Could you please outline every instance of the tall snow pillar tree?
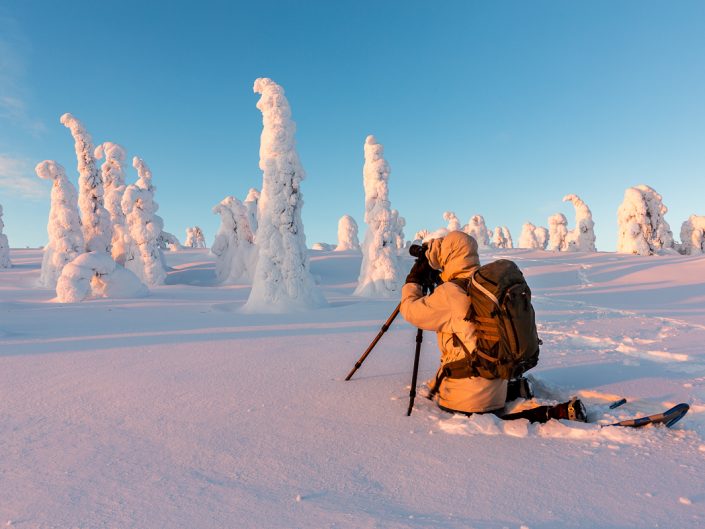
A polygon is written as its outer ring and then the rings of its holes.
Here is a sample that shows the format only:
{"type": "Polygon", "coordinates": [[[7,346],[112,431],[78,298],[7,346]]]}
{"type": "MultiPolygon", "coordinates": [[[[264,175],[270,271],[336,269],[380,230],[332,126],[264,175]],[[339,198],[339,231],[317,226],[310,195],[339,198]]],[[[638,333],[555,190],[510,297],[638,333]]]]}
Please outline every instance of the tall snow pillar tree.
{"type": "Polygon", "coordinates": [[[360,274],[354,295],[364,297],[397,297],[400,290],[396,246],[396,234],[392,219],[391,207],[388,195],[388,183],[390,168],[383,155],[383,146],[377,142],[374,136],[370,135],[366,139],[364,147],[365,162],[363,170],[365,197],[365,222],[368,227],[362,247],[363,256],[360,274]]]}
{"type": "Polygon", "coordinates": [[[283,88],[268,78],[258,78],[253,85],[254,92],[262,95],[256,106],[263,114],[263,128],[261,136],[259,167],[263,172],[263,182],[259,204],[259,215],[256,241],[258,257],[251,293],[243,309],[248,312],[279,313],[325,306],[325,300],[310,274],[305,237],[301,215],[303,203],[300,186],[305,176],[295,145],[295,124],[291,118],[291,110],[283,88]]]}

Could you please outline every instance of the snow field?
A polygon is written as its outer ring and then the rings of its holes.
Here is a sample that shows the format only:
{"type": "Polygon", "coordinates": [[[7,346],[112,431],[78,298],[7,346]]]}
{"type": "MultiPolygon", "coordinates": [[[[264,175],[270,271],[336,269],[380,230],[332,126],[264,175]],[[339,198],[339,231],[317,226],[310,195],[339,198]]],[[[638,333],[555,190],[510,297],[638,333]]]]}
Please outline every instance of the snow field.
{"type": "MultiPolygon", "coordinates": [[[[691,403],[691,412],[674,428],[600,428],[598,424],[503,422],[490,415],[454,418],[419,395],[411,418],[406,416],[416,331],[398,318],[350,382],[342,381],[399,300],[353,297],[361,257],[358,252],[310,252],[311,271],[330,303],[326,308],[289,314],[258,315],[239,312],[249,295],[250,285],[219,285],[208,250],[188,249],[166,255],[170,269],[165,283],[139,299],[96,299],[73,305],[52,302],[53,290],[36,288],[42,257],[38,250],[13,250],[13,267],[0,273],[0,526],[23,528],[63,527],[278,528],[527,528],[702,527],[705,516],[705,355],[705,286],[701,279],[705,256],[644,257],[599,253],[559,253],[513,249],[481,251],[482,263],[502,256],[519,262],[532,288],[543,344],[540,366],[531,371],[540,404],[580,395],[592,420],[603,423],[654,412],[681,401],[691,403]],[[611,411],[608,404],[624,396],[628,403],[611,411]]],[[[424,333],[419,381],[433,376],[439,354],[432,333],[424,333]]],[[[403,259],[401,269],[411,267],[411,258],[403,259]]]]}

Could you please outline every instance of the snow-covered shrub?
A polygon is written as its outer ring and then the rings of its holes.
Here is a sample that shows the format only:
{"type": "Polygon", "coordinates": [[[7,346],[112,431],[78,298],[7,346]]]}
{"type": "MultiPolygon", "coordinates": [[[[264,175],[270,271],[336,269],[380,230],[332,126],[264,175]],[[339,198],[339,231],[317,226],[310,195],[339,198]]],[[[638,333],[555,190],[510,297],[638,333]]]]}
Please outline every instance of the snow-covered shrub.
{"type": "Polygon", "coordinates": [[[0,269],[5,268],[11,268],[11,262],[9,254],[9,243],[6,235],[2,233],[4,227],[4,223],[2,219],[3,213],[3,209],[1,204],[0,207],[0,269]]]}
{"type": "Polygon", "coordinates": [[[205,238],[202,229],[197,226],[186,228],[186,239],[184,245],[185,248],[205,248],[206,246],[205,238]]]}
{"type": "Polygon", "coordinates": [[[95,251],[81,254],[64,267],[56,285],[57,301],[65,303],[75,303],[90,298],[128,298],[147,296],[148,290],[133,273],[116,264],[109,254],[103,251],[95,251]]]}
{"type": "Polygon", "coordinates": [[[260,197],[260,191],[254,188],[250,188],[244,202],[243,202],[248,212],[248,217],[250,228],[253,234],[256,234],[258,226],[258,205],[260,197]]]}
{"type": "Polygon", "coordinates": [[[99,160],[105,157],[105,161],[101,167],[101,173],[104,192],[104,205],[109,214],[112,226],[111,255],[118,264],[124,265],[131,242],[130,237],[121,203],[126,188],[123,165],[126,159],[126,151],[119,145],[109,141],[97,146],[94,152],[95,158],[99,160]]]}
{"type": "Polygon", "coordinates": [[[478,244],[478,248],[486,248],[490,247],[490,242],[493,232],[489,231],[486,225],[484,217],[481,215],[475,215],[469,219],[468,223],[462,228],[463,231],[474,238],[478,244]]]}
{"type": "Polygon", "coordinates": [[[618,225],[617,252],[642,255],[651,255],[655,253],[673,251],[674,245],[673,236],[669,225],[664,217],[668,210],[662,201],[662,196],[649,186],[642,185],[629,188],[625,191],[624,199],[618,210],[618,225]]]}
{"type": "Polygon", "coordinates": [[[396,236],[388,194],[388,183],[390,168],[383,155],[383,146],[377,142],[373,135],[366,137],[364,148],[365,163],[363,170],[365,197],[365,222],[368,227],[362,247],[363,258],[357,287],[353,295],[366,297],[373,296],[393,297],[398,295],[400,289],[396,245],[396,236]]]}
{"type": "Polygon", "coordinates": [[[339,219],[338,226],[338,244],[335,249],[336,251],[359,250],[360,246],[358,238],[358,225],[352,216],[348,215],[344,215],[339,219]]]}
{"type": "Polygon", "coordinates": [[[595,242],[594,223],[592,217],[591,210],[580,197],[574,194],[568,194],[563,199],[564,202],[569,201],[573,203],[576,213],[576,227],[566,235],[567,250],[571,251],[592,252],[596,252],[595,242]]]}
{"type": "Polygon", "coordinates": [[[513,248],[513,241],[509,229],[505,226],[499,226],[495,228],[493,236],[493,246],[496,248],[502,248],[504,249],[513,248]]]}
{"type": "Polygon", "coordinates": [[[695,255],[705,253],[705,216],[691,215],[682,225],[680,233],[681,243],[680,248],[680,252],[686,255],[695,255]]]}
{"type": "Polygon", "coordinates": [[[448,223],[446,228],[448,232],[457,231],[461,230],[461,225],[459,220],[455,212],[451,211],[447,211],[443,213],[443,219],[448,223]]]}
{"type": "Polygon", "coordinates": [[[61,117],[61,123],[71,131],[75,144],[75,150],[78,162],[79,182],[79,196],[78,203],[80,211],[86,251],[103,251],[110,252],[112,237],[112,229],[109,214],[104,205],[104,191],[102,179],[96,163],[92,141],[91,137],[81,122],[68,112],[61,117]]]}
{"type": "Polygon", "coordinates": [[[402,250],[405,246],[405,239],[404,228],[406,225],[406,221],[404,217],[400,216],[398,210],[392,208],[391,212],[392,216],[392,223],[394,230],[395,243],[397,250],[402,250]]]}
{"type": "Polygon", "coordinates": [[[235,283],[241,280],[250,282],[253,277],[255,262],[254,236],[249,225],[249,216],[246,206],[233,196],[228,196],[212,209],[213,213],[221,216],[221,223],[210,252],[216,256],[216,276],[221,283],[235,283]]]}
{"type": "Polygon", "coordinates": [[[175,252],[181,249],[181,244],[176,236],[166,231],[162,230],[157,240],[157,244],[162,251],[167,250],[175,252]]]}
{"type": "Polygon", "coordinates": [[[64,168],[56,162],[51,160],[46,160],[36,165],[35,171],[39,178],[52,180],[51,203],[47,228],[48,236],[48,241],[44,248],[41,272],[39,282],[43,285],[51,288],[55,287],[58,279],[64,267],[84,251],[84,243],[77,203],[77,192],[72,183],[67,179],[64,168]]]}
{"type": "Polygon", "coordinates": [[[568,244],[566,240],[568,234],[567,219],[562,213],[557,213],[548,218],[549,230],[549,236],[548,249],[551,251],[566,251],[568,248],[568,244]]]}
{"type": "Polygon", "coordinates": [[[263,129],[261,135],[259,168],[263,171],[263,182],[260,200],[257,234],[257,263],[251,292],[244,309],[250,312],[284,312],[321,306],[326,303],[310,272],[304,229],[301,217],[303,202],[300,186],[305,176],[295,145],[295,124],[291,118],[291,110],[283,88],[268,78],[258,78],[254,84],[254,91],[262,95],[256,106],[263,115],[263,129]]]}
{"type": "Polygon", "coordinates": [[[133,157],[133,165],[138,173],[138,181],[134,184],[127,186],[122,199],[122,208],[126,216],[126,223],[132,243],[127,252],[126,256],[125,267],[133,272],[141,281],[151,286],[161,285],[165,282],[166,276],[162,254],[158,242],[158,238],[162,231],[163,225],[161,219],[155,215],[158,206],[153,197],[155,189],[152,183],[152,172],[140,157],[133,157]]]}

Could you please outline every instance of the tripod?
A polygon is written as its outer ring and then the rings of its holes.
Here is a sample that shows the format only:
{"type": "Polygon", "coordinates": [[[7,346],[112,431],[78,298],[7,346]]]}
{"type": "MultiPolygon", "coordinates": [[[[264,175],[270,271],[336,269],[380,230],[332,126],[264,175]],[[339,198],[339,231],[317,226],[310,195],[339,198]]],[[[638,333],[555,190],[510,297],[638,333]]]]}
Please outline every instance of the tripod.
{"type": "MultiPolygon", "coordinates": [[[[399,303],[392,313],[382,326],[379,332],[354,366],[345,379],[347,381],[351,379],[355,372],[359,369],[378,342],[391,325],[400,312],[400,305],[399,303]]],[[[418,327],[416,335],[416,340],[414,360],[411,385],[409,396],[410,401],[407,412],[407,416],[411,415],[416,395],[416,388],[420,355],[421,344],[423,340],[423,330],[418,327]]],[[[429,285],[422,285],[422,292],[424,296],[433,292],[433,284],[429,285]]]]}

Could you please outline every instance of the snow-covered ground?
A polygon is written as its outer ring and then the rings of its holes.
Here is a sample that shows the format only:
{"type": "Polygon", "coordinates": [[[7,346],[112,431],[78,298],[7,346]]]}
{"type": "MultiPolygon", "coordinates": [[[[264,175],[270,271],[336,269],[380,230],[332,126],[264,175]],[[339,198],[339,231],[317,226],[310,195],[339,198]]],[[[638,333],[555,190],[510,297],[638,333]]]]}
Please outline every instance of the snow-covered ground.
{"type": "MultiPolygon", "coordinates": [[[[323,309],[286,315],[246,315],[239,311],[249,295],[249,285],[217,286],[213,260],[204,249],[167,254],[170,270],[165,286],[153,288],[150,297],[133,300],[97,300],[68,305],[52,302],[53,291],[36,287],[42,255],[38,250],[12,250],[12,269],[0,271],[0,527],[21,528],[474,528],[700,528],[705,521],[705,257],[635,257],[605,253],[550,253],[534,250],[499,250],[481,255],[483,262],[503,255],[519,262],[533,287],[543,346],[540,365],[532,371],[540,401],[563,400],[574,394],[584,398],[592,421],[605,422],[655,412],[681,401],[691,403],[691,411],[676,427],[614,428],[554,421],[545,425],[500,421],[492,416],[452,417],[420,397],[410,418],[405,415],[412,367],[415,330],[398,319],[350,383],[342,380],[397,304],[396,300],[353,298],[361,257],[354,252],[311,252],[311,268],[330,304],[323,309]],[[612,411],[607,404],[623,396],[629,403],[612,411]]],[[[425,333],[420,381],[434,374],[438,355],[432,335],[425,333]]]]}

